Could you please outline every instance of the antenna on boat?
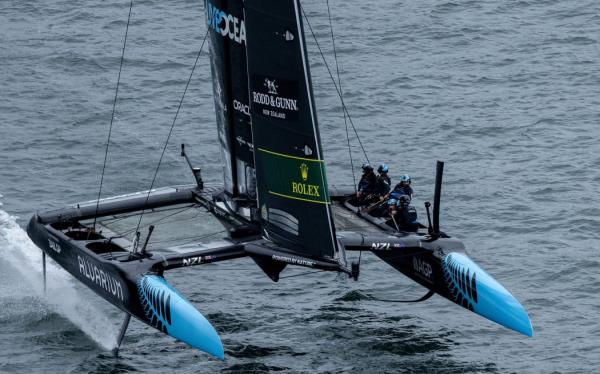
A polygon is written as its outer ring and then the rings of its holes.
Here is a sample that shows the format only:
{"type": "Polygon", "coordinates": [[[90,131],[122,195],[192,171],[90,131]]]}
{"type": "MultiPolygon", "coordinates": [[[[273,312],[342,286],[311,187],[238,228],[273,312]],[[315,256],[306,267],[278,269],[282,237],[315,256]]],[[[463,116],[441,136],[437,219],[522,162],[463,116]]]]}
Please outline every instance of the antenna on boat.
{"type": "Polygon", "coordinates": [[[193,167],[193,166],[190,160],[185,151],[185,144],[181,143],[181,157],[185,158],[193,174],[199,189],[203,189],[203,181],[201,175],[201,168],[193,167]]]}
{"type": "Polygon", "coordinates": [[[433,215],[433,232],[435,235],[439,235],[440,231],[439,221],[440,209],[441,190],[444,166],[444,162],[440,161],[437,161],[436,170],[435,190],[434,194],[433,215]]]}
{"type": "Polygon", "coordinates": [[[425,201],[425,206],[427,215],[428,223],[428,233],[431,234],[432,234],[433,230],[431,217],[430,212],[431,203],[428,200],[426,203],[425,201]]]}
{"type": "Polygon", "coordinates": [[[131,252],[133,253],[137,253],[137,250],[139,245],[140,235],[140,231],[136,231],[134,240],[133,241],[131,248],[131,252]]]}
{"type": "Polygon", "coordinates": [[[149,227],[148,234],[146,238],[145,242],[140,252],[141,255],[146,255],[146,249],[152,233],[154,229],[154,225],[150,225],[149,227]]]}

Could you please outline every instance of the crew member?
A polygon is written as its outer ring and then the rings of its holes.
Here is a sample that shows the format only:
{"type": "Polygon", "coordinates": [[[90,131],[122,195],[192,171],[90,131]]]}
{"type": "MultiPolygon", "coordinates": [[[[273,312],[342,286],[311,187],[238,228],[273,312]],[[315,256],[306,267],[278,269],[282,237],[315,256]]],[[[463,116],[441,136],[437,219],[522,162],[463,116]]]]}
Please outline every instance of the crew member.
{"type": "Polygon", "coordinates": [[[389,212],[392,217],[396,217],[400,214],[401,216],[405,216],[408,214],[408,210],[412,197],[413,191],[410,185],[411,184],[411,180],[409,175],[405,174],[400,177],[400,181],[389,194],[388,204],[389,212]]]}
{"type": "Polygon", "coordinates": [[[389,194],[390,199],[397,199],[403,195],[407,195],[412,198],[413,191],[411,187],[411,179],[409,175],[405,174],[400,177],[400,181],[389,194]]]}
{"type": "Polygon", "coordinates": [[[409,204],[409,195],[402,195],[395,205],[391,205],[389,209],[391,219],[388,224],[400,231],[417,231],[419,227],[419,224],[417,220],[417,214],[416,210],[413,206],[409,204]]]}
{"type": "Polygon", "coordinates": [[[362,167],[363,173],[358,185],[357,196],[358,201],[359,205],[367,205],[372,198],[375,191],[376,183],[376,177],[372,167],[368,163],[364,163],[362,167]]]}
{"type": "Polygon", "coordinates": [[[375,192],[382,201],[390,191],[391,185],[391,181],[388,175],[389,167],[385,164],[381,164],[377,169],[378,174],[376,179],[375,192]]]}

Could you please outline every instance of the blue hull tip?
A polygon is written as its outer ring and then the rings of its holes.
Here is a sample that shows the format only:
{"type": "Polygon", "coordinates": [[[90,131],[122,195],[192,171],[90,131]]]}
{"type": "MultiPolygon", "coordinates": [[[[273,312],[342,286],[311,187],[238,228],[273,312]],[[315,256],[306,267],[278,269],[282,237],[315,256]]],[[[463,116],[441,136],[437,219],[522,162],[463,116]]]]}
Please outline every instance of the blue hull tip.
{"type": "Polygon", "coordinates": [[[138,285],[140,300],[149,324],[163,332],[219,359],[224,361],[224,349],[219,335],[210,323],[192,304],[183,297],[162,277],[155,275],[146,275],[139,280],[138,285]]]}
{"type": "Polygon", "coordinates": [[[525,309],[510,292],[468,257],[462,253],[452,252],[443,259],[444,275],[456,303],[480,315],[501,325],[530,337],[534,335],[531,321],[525,309]]]}

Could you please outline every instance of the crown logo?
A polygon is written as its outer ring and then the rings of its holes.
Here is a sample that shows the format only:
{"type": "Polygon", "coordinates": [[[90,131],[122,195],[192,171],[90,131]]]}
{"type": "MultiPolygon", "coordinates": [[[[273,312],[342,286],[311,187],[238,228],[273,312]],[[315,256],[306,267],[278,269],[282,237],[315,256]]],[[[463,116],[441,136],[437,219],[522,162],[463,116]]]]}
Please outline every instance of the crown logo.
{"type": "Polygon", "coordinates": [[[308,166],[304,163],[303,162],[300,166],[300,171],[303,182],[304,180],[305,182],[308,178],[308,166]]]}

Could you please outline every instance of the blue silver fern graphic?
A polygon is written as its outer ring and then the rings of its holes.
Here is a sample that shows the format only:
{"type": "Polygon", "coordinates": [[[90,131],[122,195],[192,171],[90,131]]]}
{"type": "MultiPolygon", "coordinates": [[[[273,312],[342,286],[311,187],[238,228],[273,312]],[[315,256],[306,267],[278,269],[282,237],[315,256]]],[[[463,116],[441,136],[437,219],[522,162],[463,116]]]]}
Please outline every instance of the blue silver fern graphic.
{"type": "Polygon", "coordinates": [[[165,333],[168,334],[167,326],[171,326],[171,295],[153,285],[148,279],[149,277],[146,276],[141,278],[138,282],[138,291],[143,309],[147,319],[152,326],[165,333]]]}
{"type": "Polygon", "coordinates": [[[222,359],[224,358],[224,351],[222,343],[215,329],[197,309],[177,292],[162,276],[149,274],[141,277],[137,284],[138,292],[145,319],[150,325],[171,336],[192,346],[222,359]]]}
{"type": "Polygon", "coordinates": [[[444,271],[444,276],[447,285],[456,303],[474,312],[474,305],[478,303],[477,286],[476,273],[471,271],[453,258],[453,254],[449,254],[443,259],[442,263],[444,271]]]}
{"type": "Polygon", "coordinates": [[[444,276],[451,297],[458,304],[482,316],[514,330],[529,336],[533,336],[533,328],[527,313],[521,304],[499,283],[480,267],[463,253],[457,252],[451,252],[442,261],[444,276]]]}

